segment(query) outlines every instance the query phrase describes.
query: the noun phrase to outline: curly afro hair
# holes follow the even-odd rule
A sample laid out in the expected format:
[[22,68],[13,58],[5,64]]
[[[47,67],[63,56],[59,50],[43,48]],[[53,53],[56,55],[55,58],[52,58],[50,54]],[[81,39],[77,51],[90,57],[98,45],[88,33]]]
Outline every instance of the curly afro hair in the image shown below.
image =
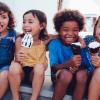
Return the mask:
[[54,22],[54,26],[56,31],[59,32],[60,29],[64,22],[69,21],[76,21],[77,22],[79,27],[79,31],[81,31],[83,28],[85,23],[84,20],[84,16],[77,10],[66,9],[62,11],[57,13],[54,17],[53,22]]

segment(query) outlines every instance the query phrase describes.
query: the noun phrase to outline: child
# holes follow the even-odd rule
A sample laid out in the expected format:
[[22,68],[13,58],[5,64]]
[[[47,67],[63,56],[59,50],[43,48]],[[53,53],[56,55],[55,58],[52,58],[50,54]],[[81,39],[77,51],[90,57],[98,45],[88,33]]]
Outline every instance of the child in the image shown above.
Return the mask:
[[[19,90],[20,84],[23,79],[24,76],[26,80],[24,81],[29,82],[31,79],[32,81],[32,93],[31,100],[38,100],[38,98],[41,88],[43,84],[44,78],[44,73],[47,67],[47,63],[46,52],[46,46],[47,44],[53,37],[54,36],[50,37],[47,35],[46,24],[47,26],[47,20],[45,15],[42,11],[36,10],[30,10],[25,13],[24,12],[23,19],[23,32],[24,34],[20,36],[16,39],[16,59],[11,65],[9,75],[10,85],[12,93],[13,100],[18,100],[20,99]],[[26,41],[28,42],[25,42]]]
[[69,86],[72,80],[73,83],[73,76],[76,80],[75,89],[73,95],[73,100],[82,100],[83,98],[84,93],[87,80],[87,78],[86,63],[84,61],[85,57],[86,58],[84,54],[85,53],[85,49],[84,48],[80,50],[79,49],[79,54],[75,55],[73,53],[72,49],[72,45],[74,42],[78,42],[80,40],[78,35],[81,30],[82,32],[82,30],[84,26],[84,18],[82,14],[79,11],[75,10],[66,10],[59,12],[55,15],[54,19],[54,23],[55,29],[58,33],[60,35],[60,39],[56,39],[51,41],[49,44],[48,48],[49,48],[50,65],[51,67],[51,78],[54,85],[54,89],[53,100],[63,100],[63,99],[65,95],[67,90],[68,90],[68,86]]
[[90,45],[88,44],[94,41],[100,42],[100,41],[99,37],[100,39],[99,34],[99,24],[100,26],[99,22],[100,16],[99,16],[95,24],[94,29],[93,36],[91,35],[87,35],[84,39],[87,46]]
[[1,2],[0,3],[0,100],[2,99],[8,87],[8,72],[11,61],[14,59],[14,48],[16,33],[14,30],[14,23],[15,25],[14,20],[13,16],[14,17],[9,7],[5,4]]
[[[93,55],[91,59],[92,61],[92,63],[95,67],[96,68],[93,74],[93,75],[92,79],[90,83],[89,90],[88,100],[98,100],[100,95],[100,76],[99,78],[100,74],[100,49],[98,52],[98,55]],[[86,36],[85,39],[87,45],[92,42],[95,41],[100,43],[100,16],[99,16],[94,27],[94,29],[93,36]]]
[[8,87],[8,72],[11,61],[14,59],[14,48],[16,33],[14,30],[14,23],[15,25],[14,20],[13,16],[14,17],[9,7],[5,4],[1,2],[0,3],[0,100],[4,98],[3,97]]

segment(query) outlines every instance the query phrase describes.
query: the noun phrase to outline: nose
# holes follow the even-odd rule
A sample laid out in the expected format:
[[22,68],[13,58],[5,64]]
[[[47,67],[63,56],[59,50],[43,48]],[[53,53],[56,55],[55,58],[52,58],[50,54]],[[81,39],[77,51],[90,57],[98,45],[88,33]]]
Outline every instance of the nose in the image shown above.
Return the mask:
[[23,23],[23,28],[25,28],[29,27],[28,23]]
[[72,35],[73,35],[73,31],[69,31],[65,34]]
[[23,25],[24,27],[28,25],[27,23],[23,23]]

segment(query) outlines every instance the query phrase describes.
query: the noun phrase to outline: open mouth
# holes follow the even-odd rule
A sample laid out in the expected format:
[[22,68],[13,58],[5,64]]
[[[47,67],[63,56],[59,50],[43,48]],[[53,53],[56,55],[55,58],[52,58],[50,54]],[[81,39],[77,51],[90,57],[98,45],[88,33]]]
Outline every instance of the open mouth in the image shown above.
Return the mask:
[[71,37],[68,36],[63,37],[68,40],[72,40],[76,38],[74,37],[69,36]]
[[67,35],[63,37],[64,41],[67,43],[72,43],[76,41],[76,37],[74,36],[69,36]]
[[24,33],[31,33],[31,30],[24,30]]
[[71,35],[66,35],[68,34],[64,35],[64,38],[75,38],[75,36]]

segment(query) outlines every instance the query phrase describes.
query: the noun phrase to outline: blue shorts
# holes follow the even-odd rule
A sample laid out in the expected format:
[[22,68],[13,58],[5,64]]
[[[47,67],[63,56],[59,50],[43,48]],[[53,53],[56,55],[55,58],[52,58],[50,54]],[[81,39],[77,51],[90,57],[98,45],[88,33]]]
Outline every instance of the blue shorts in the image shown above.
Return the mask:
[[9,69],[9,65],[5,65],[7,66],[2,66],[4,67],[0,68],[0,72],[5,71],[5,70],[8,71]]

